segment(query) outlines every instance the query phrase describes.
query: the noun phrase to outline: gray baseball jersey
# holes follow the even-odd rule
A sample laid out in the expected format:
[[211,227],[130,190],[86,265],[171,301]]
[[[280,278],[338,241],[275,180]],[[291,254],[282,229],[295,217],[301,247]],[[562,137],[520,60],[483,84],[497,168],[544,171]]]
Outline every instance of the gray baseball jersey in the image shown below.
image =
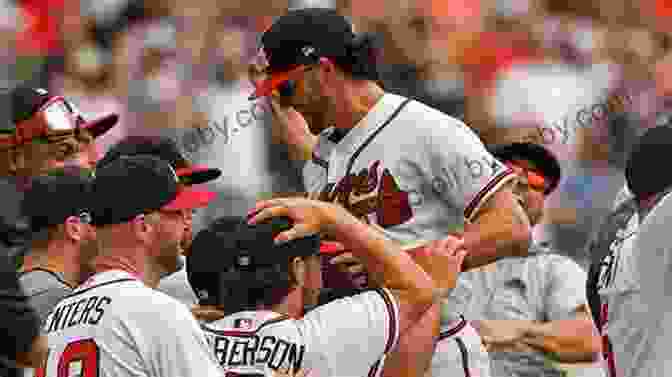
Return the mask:
[[618,354],[616,360],[616,367],[628,367],[628,373],[621,373],[619,368],[619,376],[638,377],[660,377],[669,375],[672,370],[672,359],[669,354],[672,343],[672,325],[670,315],[672,308],[670,301],[672,294],[672,247],[670,243],[670,224],[672,224],[672,194],[667,193],[640,222],[638,234],[633,247],[637,252],[637,267],[635,271],[635,278],[638,283],[638,294],[641,298],[638,306],[630,306],[630,334],[636,337],[637,342],[628,339],[630,359],[628,364],[622,364]]
[[38,370],[37,376],[101,376],[112,377],[163,376],[167,377],[182,376],[220,376],[222,372],[210,349],[197,321],[186,307],[168,296],[150,288],[129,273],[112,270],[96,274],[59,303],[46,319],[43,328],[47,335],[50,352],[45,367]]
[[26,294],[29,298],[29,302],[37,312],[43,322],[48,314],[56,305],[61,300],[72,293],[73,288],[58,273],[44,269],[38,268],[20,273],[19,280]]
[[[444,238],[447,234],[463,229],[465,220],[470,221],[489,197],[515,176],[489,153],[475,133],[462,122],[416,101],[388,93],[384,95],[359,124],[342,137],[334,139],[335,130],[327,130],[321,134],[311,162],[304,169],[304,179],[307,189],[318,199],[339,203],[363,220],[375,226],[389,237],[402,243],[413,243]],[[448,332],[459,326],[464,330],[471,326],[462,326],[462,316],[457,312],[449,311],[442,316],[442,328]],[[446,375],[457,372],[464,374],[462,353],[456,352],[452,355],[454,370],[446,371]],[[469,352],[480,353],[483,349],[476,349]],[[481,344],[475,340],[469,343]]]
[[650,339],[650,330],[645,327],[643,312],[647,310],[642,304],[642,292],[637,272],[641,248],[635,248],[635,243],[638,236],[639,222],[639,216],[636,212],[628,222],[625,228],[618,231],[616,238],[610,247],[611,253],[604,258],[600,272],[597,288],[600,296],[602,328],[604,360],[609,377],[655,377],[649,374],[644,375],[636,373],[635,361],[645,356],[640,354],[642,348]]
[[[484,268],[465,272],[461,275],[460,286],[467,283],[470,288],[463,290],[457,289],[456,294],[466,293],[465,300],[468,306],[466,312],[470,319],[501,320],[528,320],[544,322],[574,318],[576,309],[587,304],[585,293],[586,272],[574,261],[567,257],[553,253],[533,243],[527,257],[502,259]],[[553,366],[552,362],[541,352],[490,352],[493,375],[499,377],[562,376],[563,372]]]
[[346,298],[333,301],[309,312],[299,320],[268,311],[246,311],[237,313],[203,326],[212,350],[227,374],[233,376],[270,376],[275,371],[296,373],[307,372],[309,377],[375,377],[380,375],[381,359],[397,344],[399,333],[399,313],[395,297],[387,289],[376,289]]

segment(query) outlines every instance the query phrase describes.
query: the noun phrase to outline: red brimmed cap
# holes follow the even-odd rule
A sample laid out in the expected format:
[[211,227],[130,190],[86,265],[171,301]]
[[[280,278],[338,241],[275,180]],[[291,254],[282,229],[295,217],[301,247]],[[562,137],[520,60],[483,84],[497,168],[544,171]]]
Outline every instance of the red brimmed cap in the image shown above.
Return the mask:
[[169,203],[160,208],[163,210],[168,211],[175,211],[189,209],[201,208],[205,207],[216,197],[216,193],[205,190],[200,190],[189,187],[184,187],[186,188],[179,189],[174,199]]
[[87,121],[81,118],[84,122],[80,127],[90,132],[94,138],[96,138],[104,134],[109,130],[116,125],[119,119],[119,115],[114,113],[105,115],[96,119],[91,121]]
[[185,210],[205,207],[214,197],[214,193],[194,189],[180,184],[177,174],[168,162],[157,157],[149,155],[138,155],[130,156],[124,155],[96,169],[96,173],[92,187],[92,209],[93,225],[100,226],[123,223],[132,220],[135,216],[161,210]]
[[188,185],[205,183],[216,179],[220,177],[222,173],[220,169],[210,168],[206,166],[195,165],[187,168],[177,169],[176,172],[182,184]]

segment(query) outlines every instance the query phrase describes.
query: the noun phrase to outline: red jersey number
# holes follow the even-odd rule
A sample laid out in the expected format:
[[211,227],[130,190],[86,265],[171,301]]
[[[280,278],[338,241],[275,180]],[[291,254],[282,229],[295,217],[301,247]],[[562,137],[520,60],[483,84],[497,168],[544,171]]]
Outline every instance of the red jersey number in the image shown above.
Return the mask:
[[[96,343],[91,339],[85,339],[69,343],[64,349],[58,361],[57,372],[57,377],[69,377],[73,375],[84,377],[98,377],[99,373],[99,349]],[[46,377],[46,365],[36,370],[35,377]]]

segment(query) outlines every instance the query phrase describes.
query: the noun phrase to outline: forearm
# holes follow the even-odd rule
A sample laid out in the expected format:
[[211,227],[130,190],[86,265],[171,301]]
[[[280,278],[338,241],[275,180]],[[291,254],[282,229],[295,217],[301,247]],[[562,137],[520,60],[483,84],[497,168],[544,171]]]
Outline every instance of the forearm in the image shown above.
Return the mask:
[[[318,141],[318,136],[313,134],[307,129],[290,128],[286,126],[278,125],[271,128],[276,140],[287,145],[289,158],[296,161],[308,161],[312,159],[312,153],[314,148]],[[275,118],[272,122],[278,122]]]
[[349,250],[359,259],[377,285],[396,290],[408,292],[409,296],[419,301],[433,302],[436,294],[433,280],[429,276],[421,267],[417,265],[407,253],[403,252],[399,244],[389,239],[379,232],[349,215],[349,221],[337,223],[330,232]]
[[523,338],[522,342],[530,346],[554,355],[561,362],[587,362],[594,361],[600,350],[600,340],[591,321],[586,319],[572,319],[568,320],[560,320],[542,323],[533,323],[529,325]]
[[474,222],[466,226],[464,234],[465,247],[469,252],[465,259],[463,266],[464,271],[492,263],[504,257],[527,255],[531,240],[531,231],[528,217],[518,203],[511,197],[507,195],[509,190],[504,188],[507,192],[499,192],[491,199],[489,205],[481,210]]

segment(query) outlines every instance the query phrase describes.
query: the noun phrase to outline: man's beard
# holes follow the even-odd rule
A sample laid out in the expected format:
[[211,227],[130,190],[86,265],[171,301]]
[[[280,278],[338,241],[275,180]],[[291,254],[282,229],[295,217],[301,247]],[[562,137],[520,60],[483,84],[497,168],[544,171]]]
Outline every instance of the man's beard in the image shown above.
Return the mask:
[[81,262],[80,267],[79,280],[80,284],[90,277],[94,272],[93,260],[99,253],[99,244],[96,239],[84,240],[80,246],[80,258]]
[[180,257],[182,249],[181,246],[181,241],[165,241],[161,247],[160,254],[158,262],[162,270],[162,278],[166,276],[170,275],[180,270],[184,265],[184,260]]

